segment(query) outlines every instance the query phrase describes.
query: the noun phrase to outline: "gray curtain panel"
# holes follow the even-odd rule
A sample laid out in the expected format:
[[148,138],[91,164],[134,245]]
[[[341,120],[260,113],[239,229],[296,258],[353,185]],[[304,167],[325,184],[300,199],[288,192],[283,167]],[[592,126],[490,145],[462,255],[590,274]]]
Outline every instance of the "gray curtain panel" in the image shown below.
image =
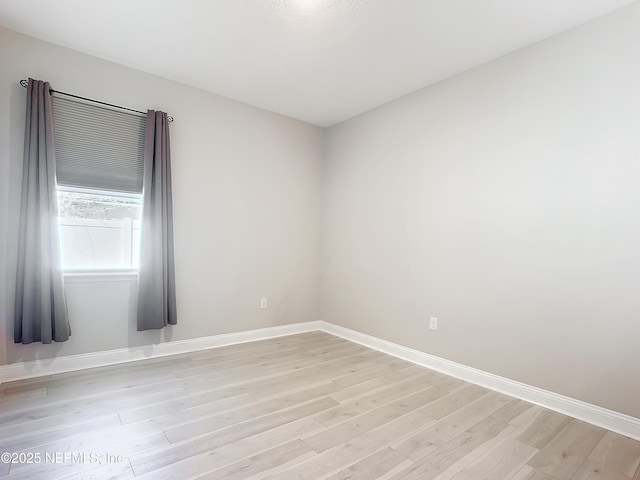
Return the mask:
[[177,321],[173,232],[173,224],[169,125],[166,113],[149,110],[147,114],[143,180],[143,218],[142,223],[140,265],[138,283],[137,331],[162,328],[168,325],[175,325]]
[[58,220],[52,116],[52,104],[49,83],[30,79],[27,88],[25,136],[20,213],[18,232],[18,251],[15,301],[14,342],[27,344],[34,342],[50,343],[67,341],[71,333],[67,312],[62,274]]

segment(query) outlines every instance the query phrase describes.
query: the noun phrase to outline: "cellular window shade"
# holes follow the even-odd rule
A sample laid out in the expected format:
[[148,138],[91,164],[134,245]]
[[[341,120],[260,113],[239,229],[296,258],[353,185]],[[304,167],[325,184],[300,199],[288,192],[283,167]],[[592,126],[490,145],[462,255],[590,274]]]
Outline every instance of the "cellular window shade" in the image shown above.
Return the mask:
[[58,185],[134,193],[141,193],[143,183],[144,143],[146,124],[146,116],[119,111],[53,95],[53,122],[57,181]]

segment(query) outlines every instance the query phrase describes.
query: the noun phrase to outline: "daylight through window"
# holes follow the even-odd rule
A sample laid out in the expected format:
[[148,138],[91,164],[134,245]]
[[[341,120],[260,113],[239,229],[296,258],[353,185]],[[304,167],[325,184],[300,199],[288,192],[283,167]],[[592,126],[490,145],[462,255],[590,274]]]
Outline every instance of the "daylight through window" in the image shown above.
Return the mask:
[[62,263],[64,271],[102,271],[130,269],[138,269],[139,260],[142,199],[142,180],[144,153],[145,117],[137,114],[120,111],[62,97],[53,96],[54,142],[56,154],[56,175],[58,187],[58,210]]
[[66,189],[61,186],[58,190],[59,226],[60,231],[62,262],[64,270],[88,270],[137,269],[139,264],[141,208],[141,195],[117,195],[78,189]]

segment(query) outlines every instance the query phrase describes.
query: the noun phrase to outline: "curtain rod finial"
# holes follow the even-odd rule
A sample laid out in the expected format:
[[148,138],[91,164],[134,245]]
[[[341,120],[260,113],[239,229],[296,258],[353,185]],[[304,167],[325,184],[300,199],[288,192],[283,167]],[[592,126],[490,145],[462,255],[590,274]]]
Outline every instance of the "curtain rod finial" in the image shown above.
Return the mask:
[[28,80],[23,79],[23,80],[20,81],[20,84],[21,86],[26,88],[28,85]]

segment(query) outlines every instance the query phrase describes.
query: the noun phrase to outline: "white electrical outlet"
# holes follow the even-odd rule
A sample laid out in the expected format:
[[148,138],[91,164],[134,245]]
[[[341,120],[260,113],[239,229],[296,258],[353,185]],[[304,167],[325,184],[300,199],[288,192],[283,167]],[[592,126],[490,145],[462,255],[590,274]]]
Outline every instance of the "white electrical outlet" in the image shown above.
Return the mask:
[[267,298],[261,298],[260,301],[260,308],[262,309],[266,309],[268,307],[268,303]]
[[429,326],[430,329],[433,330],[437,330],[438,328],[438,321],[437,317],[430,317]]

